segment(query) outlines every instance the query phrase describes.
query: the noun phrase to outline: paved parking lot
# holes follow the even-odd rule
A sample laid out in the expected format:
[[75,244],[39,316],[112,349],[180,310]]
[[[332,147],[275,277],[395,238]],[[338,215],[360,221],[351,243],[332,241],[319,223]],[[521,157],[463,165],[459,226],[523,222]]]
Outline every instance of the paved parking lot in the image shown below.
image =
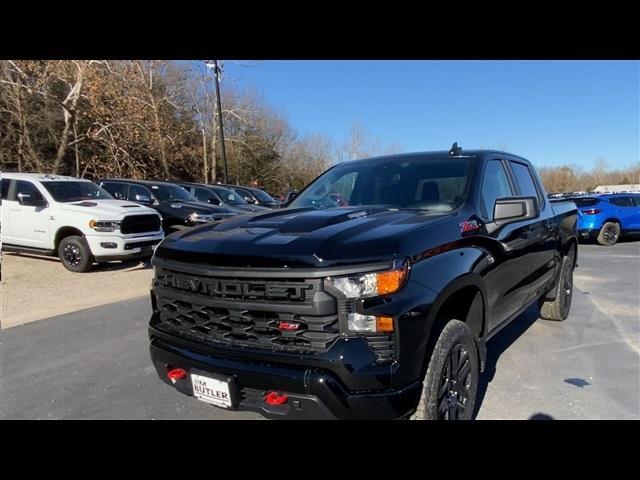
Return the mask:
[[[488,343],[488,369],[482,376],[478,419],[527,419],[539,412],[557,419],[640,419],[640,242],[623,242],[610,248],[584,244],[580,248],[571,316],[563,323],[540,320],[532,307]],[[3,330],[1,346],[2,353],[1,417],[7,419],[259,419],[258,414],[223,411],[183,396],[158,380],[148,358],[146,329],[150,308],[148,298],[142,297],[59,316]]]

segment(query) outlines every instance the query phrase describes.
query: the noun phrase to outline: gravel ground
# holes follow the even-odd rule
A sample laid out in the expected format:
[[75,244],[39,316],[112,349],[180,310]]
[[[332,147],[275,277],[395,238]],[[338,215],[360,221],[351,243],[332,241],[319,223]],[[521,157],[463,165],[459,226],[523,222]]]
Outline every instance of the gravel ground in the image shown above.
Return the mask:
[[87,308],[142,296],[148,294],[153,274],[153,270],[139,261],[117,262],[96,265],[88,273],[73,273],[65,269],[57,259],[10,253],[2,253],[2,262],[1,301],[2,305],[1,326],[6,328]]

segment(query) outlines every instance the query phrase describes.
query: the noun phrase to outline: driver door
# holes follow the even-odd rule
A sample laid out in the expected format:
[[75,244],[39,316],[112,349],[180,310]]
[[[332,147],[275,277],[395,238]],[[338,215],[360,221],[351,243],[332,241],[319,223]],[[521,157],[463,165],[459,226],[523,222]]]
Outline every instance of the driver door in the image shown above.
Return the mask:
[[[49,234],[50,208],[44,196],[33,182],[17,179],[13,197],[3,201],[3,208],[7,209],[12,232],[12,240],[17,244],[30,247],[48,249],[52,247]],[[40,204],[38,206],[28,205],[35,202]]]

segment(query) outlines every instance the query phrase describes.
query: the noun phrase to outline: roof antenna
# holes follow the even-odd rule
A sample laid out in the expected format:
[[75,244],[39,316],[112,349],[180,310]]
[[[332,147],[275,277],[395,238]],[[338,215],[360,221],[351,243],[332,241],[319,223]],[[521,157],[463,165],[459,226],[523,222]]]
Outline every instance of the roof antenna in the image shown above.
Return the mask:
[[454,142],[449,152],[450,157],[451,156],[454,156],[460,154],[462,150],[462,148],[458,146],[458,142]]

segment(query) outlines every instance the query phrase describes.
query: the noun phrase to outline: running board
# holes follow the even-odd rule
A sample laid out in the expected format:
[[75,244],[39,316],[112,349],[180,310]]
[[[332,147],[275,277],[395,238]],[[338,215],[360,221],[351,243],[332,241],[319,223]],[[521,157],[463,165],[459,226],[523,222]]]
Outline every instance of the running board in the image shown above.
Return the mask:
[[3,243],[2,246],[2,251],[20,253],[29,253],[38,255],[49,256],[56,256],[56,251],[49,249],[43,249],[35,247],[20,246]]

